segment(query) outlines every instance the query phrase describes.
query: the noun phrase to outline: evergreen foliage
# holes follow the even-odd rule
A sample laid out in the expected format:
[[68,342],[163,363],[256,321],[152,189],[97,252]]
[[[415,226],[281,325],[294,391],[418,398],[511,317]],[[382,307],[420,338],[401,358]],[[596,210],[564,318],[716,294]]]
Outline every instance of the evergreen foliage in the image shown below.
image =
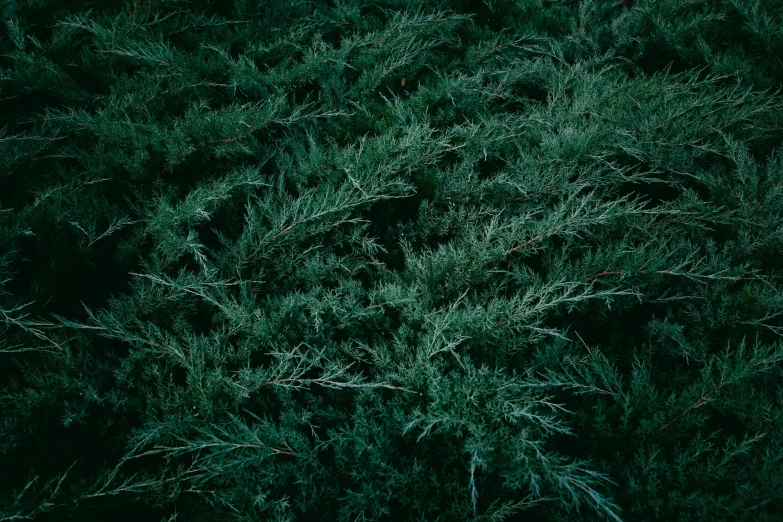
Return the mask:
[[783,2],[779,0],[371,0],[139,0],[135,1],[3,0],[0,62],[0,521],[35,520],[289,521],[304,520],[779,521],[783,517]]

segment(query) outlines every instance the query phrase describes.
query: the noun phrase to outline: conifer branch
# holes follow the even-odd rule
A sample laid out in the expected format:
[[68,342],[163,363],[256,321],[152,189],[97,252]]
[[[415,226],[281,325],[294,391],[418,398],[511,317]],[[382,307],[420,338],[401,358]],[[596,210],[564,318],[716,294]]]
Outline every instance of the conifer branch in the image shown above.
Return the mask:
[[[206,521],[301,520],[315,513],[329,520],[484,519],[731,520],[773,518],[783,462],[781,407],[783,290],[779,262],[783,226],[782,137],[781,2],[622,2],[618,4],[445,0],[408,9],[357,2],[215,2],[203,8],[135,0],[113,12],[46,0],[33,7],[2,3],[0,102],[5,118],[0,135],[0,351],[14,360],[0,369],[0,470],[26,463],[41,479],[0,479],[0,521],[81,517],[90,506],[132,502],[142,519],[163,509],[172,520],[196,513]],[[75,454],[82,463],[58,474],[57,466]]]
[[709,399],[714,393],[722,388],[727,382],[721,382],[715,389],[711,390],[705,394],[685,410],[677,416],[662,427],[658,429],[659,432],[664,430],[678,420],[686,415],[691,411],[696,408]]

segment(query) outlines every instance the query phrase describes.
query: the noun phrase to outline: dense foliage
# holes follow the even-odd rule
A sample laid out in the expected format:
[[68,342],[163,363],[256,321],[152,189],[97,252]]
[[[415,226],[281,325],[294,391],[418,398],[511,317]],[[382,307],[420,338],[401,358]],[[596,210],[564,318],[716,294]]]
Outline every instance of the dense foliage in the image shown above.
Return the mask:
[[285,0],[107,0],[3,0],[0,62],[0,520],[294,520],[778,521],[783,519],[783,281],[783,2],[779,0],[482,0]]

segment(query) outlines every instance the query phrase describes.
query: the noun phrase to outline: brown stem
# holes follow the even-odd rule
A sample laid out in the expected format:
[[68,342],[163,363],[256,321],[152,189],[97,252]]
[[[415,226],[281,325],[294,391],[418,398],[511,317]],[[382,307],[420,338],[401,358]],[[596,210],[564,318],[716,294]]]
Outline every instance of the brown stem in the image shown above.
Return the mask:
[[619,271],[603,271],[605,272],[598,273],[591,276],[589,276],[589,279],[599,278],[600,277],[608,275],[620,275],[624,273],[625,272]]
[[506,253],[510,253],[518,250],[528,245],[533,242],[538,240],[542,238],[539,234],[533,238],[518,246],[513,248],[506,251]]
[[676,421],[684,416],[707,400],[713,393],[721,388],[727,383],[721,382],[718,387],[712,390],[703,396],[688,408],[680,414],[665,425],[657,430],[659,432],[664,430]]

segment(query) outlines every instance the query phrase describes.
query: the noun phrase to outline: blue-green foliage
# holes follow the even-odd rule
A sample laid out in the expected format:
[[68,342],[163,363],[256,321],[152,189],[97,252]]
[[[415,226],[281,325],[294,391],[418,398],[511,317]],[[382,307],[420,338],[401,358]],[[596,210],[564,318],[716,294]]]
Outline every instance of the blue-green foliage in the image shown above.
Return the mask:
[[342,1],[158,0],[96,2],[6,0],[0,7],[5,26],[0,51],[0,521],[21,520],[450,520],[774,521],[783,519],[783,146],[783,1],[346,0]]

